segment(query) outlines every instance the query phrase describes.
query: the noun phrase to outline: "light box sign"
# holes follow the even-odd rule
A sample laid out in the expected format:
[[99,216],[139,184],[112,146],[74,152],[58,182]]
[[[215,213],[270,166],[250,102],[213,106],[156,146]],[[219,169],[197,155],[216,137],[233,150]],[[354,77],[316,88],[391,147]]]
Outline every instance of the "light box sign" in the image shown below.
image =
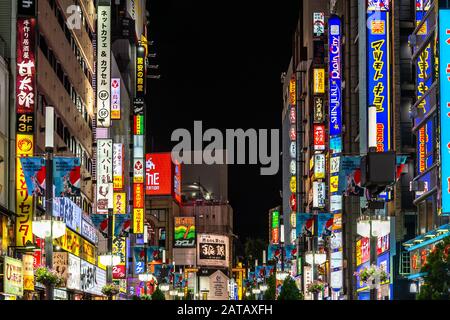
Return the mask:
[[314,150],[325,150],[325,127],[324,125],[314,124],[313,131],[314,129]]
[[197,238],[198,247],[197,250],[197,264],[200,266],[223,267],[228,267],[229,261],[229,239],[227,236],[211,234],[199,234]]
[[80,267],[80,277],[81,291],[82,291],[96,295],[102,295],[101,289],[106,283],[106,271],[94,265],[82,260]]
[[291,106],[295,106],[296,104],[296,81],[295,77],[293,77],[290,79],[289,86],[289,102]]
[[143,234],[144,232],[144,209],[136,208],[134,208],[133,213],[133,233],[136,234]]
[[145,185],[136,183],[132,185],[134,186],[133,198],[133,204],[134,208],[144,208],[144,203],[145,197],[144,190],[144,186]]
[[15,259],[5,256],[3,266],[4,266],[3,275],[3,289],[4,293],[14,295],[19,297],[23,296],[23,261]]
[[174,217],[174,247],[179,248],[188,248],[195,247],[195,237],[196,233],[195,224],[195,217]]
[[314,175],[315,179],[324,179],[325,177],[325,155],[323,154],[318,154],[314,155]]
[[313,71],[313,93],[316,94],[324,94],[325,92],[325,69],[321,68],[315,68]]
[[146,177],[146,195],[172,195],[172,185],[173,181],[172,172],[172,161],[170,153],[154,153],[152,154],[146,154],[146,165],[145,169]]
[[96,199],[97,205],[96,204],[98,214],[107,214],[110,205],[112,208],[113,198],[113,144],[112,139],[98,139],[97,144],[97,195]]
[[133,160],[133,183],[144,183],[144,160],[141,158],[137,158]]
[[342,108],[341,67],[341,22],[339,17],[334,15],[329,18],[329,118],[329,133],[331,136],[340,135],[342,132]]
[[368,106],[375,105],[377,112],[377,152],[382,152],[390,150],[391,146],[390,109],[390,68],[389,29],[389,12],[385,10],[374,12],[368,12],[367,19],[368,30],[367,34],[368,46],[367,44],[368,54]]
[[325,16],[323,12],[314,12],[313,15],[313,36],[316,37],[320,37],[324,34],[325,30]]
[[173,184],[173,196],[175,200],[179,203],[181,203],[181,191],[182,181],[181,166],[178,162],[172,167],[174,167]]
[[111,48],[111,6],[98,5],[97,34],[97,102],[97,127],[102,127],[106,128],[110,127],[111,123],[111,62],[110,58]]
[[126,238],[124,237],[113,237],[113,254],[118,255],[120,258],[120,263],[117,265],[113,266],[112,275],[113,275],[113,279],[122,279],[126,278]]
[[124,179],[124,145],[121,143],[114,143],[113,146],[113,188],[118,191],[123,189]]
[[325,208],[326,192],[325,182],[320,182],[314,181],[313,184],[313,207],[316,208]]
[[140,45],[136,47],[136,97],[140,97],[144,96],[145,92],[145,49],[144,47]]
[[126,198],[126,193],[124,192],[120,193],[114,193],[113,200],[114,200],[113,213],[116,214],[125,214],[126,212],[127,205]]
[[53,216],[63,218],[64,222],[66,223],[67,227],[76,232],[81,233],[82,215],[82,209],[75,203],[69,198],[63,197],[55,197],[53,203]]
[[84,237],[91,242],[95,244],[99,243],[98,242],[98,238],[97,229],[88,222],[87,221],[83,219],[82,221],[81,228],[81,233],[83,237]]
[[441,147],[440,146],[441,157],[440,162],[447,165],[441,165],[441,174],[442,206],[442,215],[450,216],[450,166],[447,164],[450,163],[450,129],[450,105],[450,38],[450,9],[439,9],[439,49],[440,55],[439,59],[440,93],[440,129],[440,137]]
[[67,282],[67,287],[68,289],[79,290],[81,289],[80,274],[81,268],[81,259],[69,253],[68,257],[68,261]]
[[120,94],[120,78],[112,78],[111,81],[111,119],[116,120],[120,120],[121,116]]
[[314,97],[314,123],[322,123],[324,120],[324,99],[321,97]]

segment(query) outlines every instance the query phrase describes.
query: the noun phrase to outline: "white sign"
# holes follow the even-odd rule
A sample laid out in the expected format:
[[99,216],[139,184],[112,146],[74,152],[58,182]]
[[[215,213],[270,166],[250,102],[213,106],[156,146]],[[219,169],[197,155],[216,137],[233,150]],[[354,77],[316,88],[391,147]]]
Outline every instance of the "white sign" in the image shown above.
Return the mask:
[[315,37],[318,37],[323,35],[325,30],[325,20],[324,13],[322,12],[314,12],[313,15],[313,33]]
[[313,207],[316,208],[324,208],[325,206],[326,193],[325,184],[324,182],[320,182],[314,181],[313,184]]
[[57,217],[63,218],[68,228],[78,233],[81,233],[82,209],[77,205],[69,198],[65,197],[55,197],[53,201],[53,215]]
[[304,296],[305,300],[312,300],[312,294],[308,292],[307,288],[313,281],[312,274],[312,270],[311,266],[306,266],[306,264],[303,268],[303,275],[305,290],[305,294]]
[[121,116],[120,95],[120,78],[112,78],[111,81],[111,119],[118,120],[120,120]]
[[334,232],[331,234],[330,241],[330,246],[331,250],[337,250],[341,248],[342,246],[342,232]]
[[133,182],[136,183],[144,183],[144,159],[142,158],[135,158],[133,164],[133,173],[134,171],[133,178]]
[[113,204],[113,165],[112,161],[113,155],[113,146],[112,139],[97,139],[97,190],[96,205],[98,214],[108,214],[108,208],[112,208]]
[[333,271],[333,269],[342,268],[343,266],[343,255],[342,251],[338,251],[336,252],[332,252],[331,255],[330,267]]
[[290,147],[290,154],[291,158],[294,158],[295,160],[296,156],[296,142],[291,142]]
[[340,195],[331,195],[330,198],[330,212],[332,213],[343,210],[342,209],[342,196]]
[[341,270],[337,270],[339,271],[332,271],[331,274],[330,285],[333,290],[334,291],[338,291],[342,288],[343,284],[343,271]]
[[110,103],[111,97],[111,76],[110,72],[111,64],[110,58],[111,46],[111,10],[110,6],[104,6],[98,5],[97,24],[97,127],[109,128],[111,124],[111,107]]
[[71,254],[69,254],[68,261],[68,270],[67,285],[67,289],[80,290],[80,271],[81,265],[80,267],[81,259]]
[[324,179],[325,177],[325,155],[323,154],[318,154],[314,155],[314,175],[316,179]]
[[208,300],[228,300],[229,296],[228,289],[228,282],[229,278],[223,273],[219,270],[218,270],[212,274],[209,278],[209,289]]
[[229,239],[227,236],[211,234],[198,234],[197,239],[197,264],[203,266],[229,267]]
[[92,264],[82,260],[81,263],[81,270],[80,275],[81,289],[82,291],[97,295],[102,295],[101,291],[102,287],[106,284],[106,271]]
[[98,242],[98,236],[96,228],[89,223],[83,219],[82,221],[81,234],[84,237],[88,240],[95,244],[99,243]]
[[113,146],[113,180],[114,188],[120,190],[123,188],[123,174],[124,170],[123,153],[124,148],[122,143],[114,143]]
[[296,174],[296,162],[295,160],[291,160],[290,165],[290,172],[292,176],[295,176]]
[[331,157],[330,162],[330,173],[337,173],[339,172],[340,158],[341,157]]

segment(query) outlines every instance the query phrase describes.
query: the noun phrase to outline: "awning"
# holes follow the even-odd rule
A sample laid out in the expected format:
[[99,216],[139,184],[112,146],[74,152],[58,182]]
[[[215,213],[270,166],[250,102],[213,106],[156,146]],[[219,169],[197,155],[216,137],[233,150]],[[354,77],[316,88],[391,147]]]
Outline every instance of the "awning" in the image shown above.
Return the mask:
[[408,252],[436,242],[450,236],[450,224],[446,224],[417,237],[406,242],[402,244]]

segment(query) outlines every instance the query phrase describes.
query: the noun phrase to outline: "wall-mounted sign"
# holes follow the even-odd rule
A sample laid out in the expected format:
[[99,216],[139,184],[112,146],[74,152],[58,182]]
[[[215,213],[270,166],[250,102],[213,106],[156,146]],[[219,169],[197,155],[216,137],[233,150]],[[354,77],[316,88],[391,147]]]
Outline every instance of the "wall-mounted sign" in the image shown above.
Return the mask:
[[121,143],[114,143],[113,146],[113,189],[119,191],[123,189],[124,177],[124,145]]
[[53,201],[53,214],[55,217],[59,217],[63,219],[66,223],[67,227],[76,232],[81,233],[82,215],[82,209],[75,203],[69,198],[63,197],[55,197]]
[[313,15],[313,36],[316,37],[320,37],[324,34],[325,30],[325,16],[323,12],[314,12]]
[[35,16],[36,14],[36,4],[37,0],[19,0],[17,4],[17,12],[18,16]]
[[297,188],[296,187],[297,185],[296,180],[296,176],[291,176],[289,186],[290,184],[290,190],[292,193],[296,193]]
[[96,204],[98,214],[108,214],[108,208],[113,206],[113,144],[112,139],[97,139],[97,198],[96,196],[97,206]]
[[144,186],[145,185],[136,183],[132,185],[134,186],[133,196],[133,204],[134,208],[144,208],[145,195],[144,192]]
[[67,285],[68,276],[69,272],[69,253],[65,252],[53,252],[53,268],[58,274],[62,279],[63,283],[62,282],[61,287],[66,287]]
[[325,127],[324,125],[314,124],[314,150],[325,150]]
[[335,173],[339,173],[340,169],[340,157],[331,157],[330,160],[330,173],[334,174]]
[[322,123],[324,120],[324,99],[321,97],[314,97],[314,115],[313,113],[314,119],[314,123]]
[[145,72],[146,74],[145,65],[145,49],[144,47],[140,45],[136,47],[136,96],[139,97],[143,97],[145,94]]
[[290,173],[293,176],[297,175],[296,174],[296,162],[295,160],[291,160],[289,167]]
[[152,154],[146,154],[146,166],[145,170],[146,174],[146,195],[171,195],[172,193],[173,174],[172,173],[172,161],[170,153],[156,153]]
[[325,92],[325,69],[321,68],[315,68],[313,71],[313,93],[316,94],[324,94]]
[[290,140],[293,141],[295,141],[297,138],[296,126],[294,125],[292,125],[289,131]]
[[229,267],[229,239],[227,236],[211,234],[198,234],[197,239],[198,246],[197,249],[197,261],[198,265],[202,266],[221,267]]
[[324,208],[325,206],[326,192],[325,184],[324,182],[320,182],[314,181],[313,184],[313,207],[316,208]]
[[117,265],[113,266],[112,275],[113,273],[113,279],[122,279],[126,278],[126,238],[124,237],[113,237],[113,254],[118,255],[120,258],[120,263]]
[[4,288],[3,289],[4,293],[14,295],[19,297],[23,296],[23,261],[15,259],[5,256],[3,266],[4,264],[3,275],[3,284]]
[[25,254],[22,256],[23,268],[23,286],[24,290],[34,291],[34,274],[33,265],[34,259],[33,255],[29,254]]
[[94,265],[82,260],[80,267],[80,279],[81,291],[87,292],[96,295],[102,295],[101,290],[104,285],[106,285],[106,271]]
[[111,123],[111,62],[110,58],[111,48],[111,6],[98,5],[97,24],[97,100],[97,127],[102,127],[106,128],[110,127]]
[[331,195],[330,198],[330,212],[333,213],[337,211],[341,211],[342,209],[342,196],[340,195]]
[[77,290],[81,290],[80,274],[81,268],[81,259],[69,253],[68,258],[68,267],[67,284],[67,288],[70,289]]
[[341,22],[339,17],[333,15],[329,19],[329,97],[329,134],[332,136],[342,134],[342,103],[341,72]]
[[324,179],[325,177],[325,155],[323,154],[318,154],[314,155],[314,175],[315,179]]
[[99,243],[98,242],[98,239],[97,230],[95,227],[85,220],[83,218],[81,226],[81,232],[82,236],[90,241],[95,244]]
[[133,183],[144,183],[144,159],[142,158],[135,158],[133,162]]
[[295,106],[296,104],[296,80],[294,76],[290,79],[289,86],[289,102],[291,106]]
[[111,81],[111,119],[116,120],[120,120],[121,116],[120,94],[120,78],[112,78]]
[[295,159],[296,157],[296,142],[291,142],[290,147],[290,154],[291,158]]
[[135,208],[133,211],[133,233],[136,234],[140,234],[144,233],[144,209]]
[[125,214],[127,208],[126,193],[124,192],[121,193],[114,193],[113,199],[114,203],[113,212],[115,214]]
[[195,247],[195,238],[196,234],[195,225],[195,217],[174,217],[174,247],[181,248],[191,247]]

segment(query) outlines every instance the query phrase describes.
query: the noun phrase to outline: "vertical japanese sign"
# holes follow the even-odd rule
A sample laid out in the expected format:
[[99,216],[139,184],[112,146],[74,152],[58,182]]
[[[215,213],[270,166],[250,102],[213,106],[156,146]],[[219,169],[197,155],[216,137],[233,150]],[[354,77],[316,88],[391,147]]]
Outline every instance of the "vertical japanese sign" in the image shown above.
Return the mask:
[[342,133],[342,104],[341,73],[341,22],[339,17],[335,16],[331,16],[329,19],[329,93],[329,132],[330,136],[339,135]]
[[450,215],[450,166],[447,164],[450,163],[450,130],[447,128],[450,128],[450,9],[439,9],[439,66],[440,88],[440,140],[441,144],[440,148],[441,154],[441,167],[442,215]]
[[314,150],[325,150],[325,126],[323,125],[315,124],[313,125],[314,137]]
[[18,296],[23,296],[23,264],[21,260],[14,259],[7,256],[5,256],[3,266],[4,264],[3,277],[4,281],[3,285],[4,287],[3,289],[4,293],[13,295]]
[[313,36],[316,37],[320,37],[324,34],[325,30],[325,16],[323,12],[314,12],[313,15]]
[[367,58],[368,64],[368,106],[375,105],[377,112],[377,152],[383,152],[391,149],[390,96],[390,73],[389,18],[389,7],[387,2],[382,6],[372,6],[370,1],[368,1],[367,18],[367,22],[368,30],[367,34],[368,46],[367,44],[368,54]]
[[[297,116],[297,112],[296,107],[297,109],[296,98],[297,91],[296,84],[296,79],[293,74],[289,83],[289,110],[291,121],[290,136],[290,140],[295,143],[297,143],[297,125],[296,120]],[[295,189],[291,194],[290,198],[294,197],[296,199],[297,190],[296,186],[297,180],[296,182],[297,177],[296,173],[297,173],[296,167],[297,161],[296,157],[291,157],[291,168],[290,172],[291,176],[291,181],[295,180],[295,188],[291,188],[291,191]],[[295,243],[296,236],[295,229],[295,224],[296,222],[294,218],[294,223],[290,222],[290,229],[295,232],[291,232],[290,239],[290,243]],[[295,217],[296,211],[291,212]]]
[[34,291],[34,279],[33,262],[34,260],[33,255],[29,254],[25,254],[22,256],[23,268],[23,286],[24,290],[27,290]]
[[116,120],[120,120],[121,116],[120,93],[120,78],[112,78],[111,81],[111,119]]
[[108,208],[113,206],[113,183],[112,179],[113,171],[112,161],[113,153],[113,144],[112,139],[97,139],[97,190],[96,205],[98,214],[108,214]]
[[124,145],[121,143],[114,143],[113,146],[113,189],[119,191],[123,189],[124,165]]
[[144,46],[137,46],[136,49],[136,95],[137,97],[141,97],[145,95],[145,50]]
[[126,214],[127,203],[126,200],[126,193],[124,192],[120,192],[122,193],[114,193],[113,200],[114,200],[113,211],[114,214]]
[[277,210],[272,212],[271,230],[272,232],[272,244],[278,244],[279,240],[279,211]]
[[113,237],[113,254],[118,255],[120,258],[120,263],[117,265],[113,266],[112,275],[113,273],[113,279],[122,279],[126,278],[126,238],[124,237]]
[[325,70],[322,68],[317,68],[313,70],[313,93],[316,94],[324,94],[325,92]]
[[97,24],[97,127],[102,127],[106,128],[110,127],[111,123],[111,64],[110,56],[111,48],[111,10],[110,6],[98,5]]
[[17,115],[16,132],[16,153],[17,157],[16,164],[16,212],[18,216],[16,223],[16,246],[24,246],[28,242],[33,243],[32,228],[33,206],[33,196],[28,193],[26,181],[19,158],[26,156],[33,156],[34,150],[34,140],[33,136],[34,126],[34,115],[36,99],[36,93],[35,76],[36,72],[35,63],[35,28],[36,20],[33,18],[23,18],[19,17],[17,20],[16,79],[16,111]]

